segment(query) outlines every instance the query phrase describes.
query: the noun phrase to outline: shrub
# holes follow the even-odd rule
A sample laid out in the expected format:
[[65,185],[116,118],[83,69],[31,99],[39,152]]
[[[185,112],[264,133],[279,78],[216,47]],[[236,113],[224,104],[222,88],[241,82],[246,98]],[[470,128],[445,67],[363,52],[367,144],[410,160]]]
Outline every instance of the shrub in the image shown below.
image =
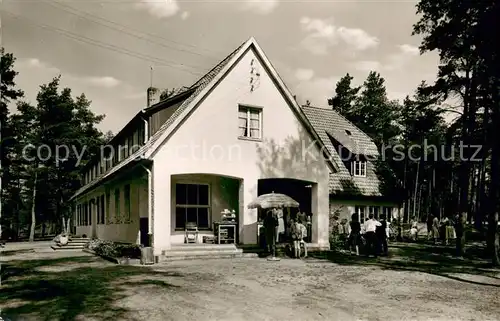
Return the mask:
[[116,258],[141,258],[141,246],[136,244],[107,241],[95,239],[86,244],[86,248],[93,251],[100,256],[104,256]]

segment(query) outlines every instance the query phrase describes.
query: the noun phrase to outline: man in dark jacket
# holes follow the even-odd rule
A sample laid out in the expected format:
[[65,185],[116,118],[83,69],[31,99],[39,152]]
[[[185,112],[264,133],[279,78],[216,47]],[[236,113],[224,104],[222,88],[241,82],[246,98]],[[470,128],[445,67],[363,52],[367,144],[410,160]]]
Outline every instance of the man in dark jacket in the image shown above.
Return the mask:
[[379,221],[381,225],[376,227],[376,232],[378,244],[377,250],[379,254],[386,256],[388,255],[388,248],[387,235],[386,231],[387,225],[386,218],[384,214],[382,214]]

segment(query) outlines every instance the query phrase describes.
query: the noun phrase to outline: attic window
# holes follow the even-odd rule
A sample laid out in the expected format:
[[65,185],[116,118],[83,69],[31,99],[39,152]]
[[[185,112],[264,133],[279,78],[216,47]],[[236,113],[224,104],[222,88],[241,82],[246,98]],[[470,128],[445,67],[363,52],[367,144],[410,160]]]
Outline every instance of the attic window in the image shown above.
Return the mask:
[[357,177],[366,177],[366,161],[362,160],[355,160],[351,162],[351,175]]
[[351,136],[352,135],[351,131],[350,131],[346,129],[345,132],[348,136]]

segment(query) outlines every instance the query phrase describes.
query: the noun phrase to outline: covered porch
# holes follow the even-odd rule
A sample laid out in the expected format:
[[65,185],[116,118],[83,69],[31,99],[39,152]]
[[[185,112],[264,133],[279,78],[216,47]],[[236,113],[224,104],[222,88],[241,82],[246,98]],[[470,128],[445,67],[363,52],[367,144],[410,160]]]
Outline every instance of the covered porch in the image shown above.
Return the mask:
[[[200,173],[198,174],[179,174],[171,176],[171,223],[170,240],[172,247],[178,245],[204,244],[218,243],[227,244],[239,244],[240,226],[242,221],[243,205],[243,179],[221,175]],[[228,218],[223,212],[234,212],[234,218]]]

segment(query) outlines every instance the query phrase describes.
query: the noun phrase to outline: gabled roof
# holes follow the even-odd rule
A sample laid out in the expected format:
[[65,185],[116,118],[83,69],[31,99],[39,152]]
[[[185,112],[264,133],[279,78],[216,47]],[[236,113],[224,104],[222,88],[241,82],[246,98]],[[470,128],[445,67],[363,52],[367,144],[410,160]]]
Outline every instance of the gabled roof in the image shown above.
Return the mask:
[[[188,88],[193,91],[175,111],[171,116],[148,141],[148,142],[132,155],[120,163],[115,166],[105,174],[79,189],[72,198],[72,199],[97,186],[104,180],[115,174],[135,160],[140,159],[151,159],[157,151],[170,135],[197,106],[236,64],[245,53],[252,48],[263,62],[263,65],[271,76],[299,119],[305,126],[314,139],[321,143],[322,141],[304,113],[262,50],[253,37],[252,37],[237,48],[206,74]],[[331,152],[336,153],[333,149],[326,147],[326,159],[332,160]],[[332,169],[338,169],[339,165],[334,162],[330,161],[329,164]]]
[[374,164],[368,161],[366,177],[353,177],[342,161],[332,139],[336,141],[348,149],[354,154],[360,154],[374,156],[379,155],[377,148],[371,138],[364,133],[352,123],[335,111],[331,109],[308,106],[301,106],[304,112],[325,146],[329,149],[334,150],[332,154],[335,162],[340,165],[337,173],[330,173],[330,194],[344,194],[370,196],[381,196],[380,189],[380,182],[374,170]]
[[[153,156],[161,145],[175,129],[206,96],[225,76],[237,63],[246,52],[252,48],[254,49],[256,54],[263,62],[263,66],[268,72],[287,101],[296,115],[316,141],[322,141],[312,126],[295,99],[267,57],[254,38],[252,37],[240,46],[217,66],[208,73],[208,77],[204,77],[192,86],[197,86],[195,93],[186,100],[171,117],[160,128],[157,134],[151,140],[152,147],[147,151],[146,156],[149,158]],[[332,149],[326,148],[327,159],[331,160]],[[338,167],[337,163],[329,161],[330,168],[337,169]]]

